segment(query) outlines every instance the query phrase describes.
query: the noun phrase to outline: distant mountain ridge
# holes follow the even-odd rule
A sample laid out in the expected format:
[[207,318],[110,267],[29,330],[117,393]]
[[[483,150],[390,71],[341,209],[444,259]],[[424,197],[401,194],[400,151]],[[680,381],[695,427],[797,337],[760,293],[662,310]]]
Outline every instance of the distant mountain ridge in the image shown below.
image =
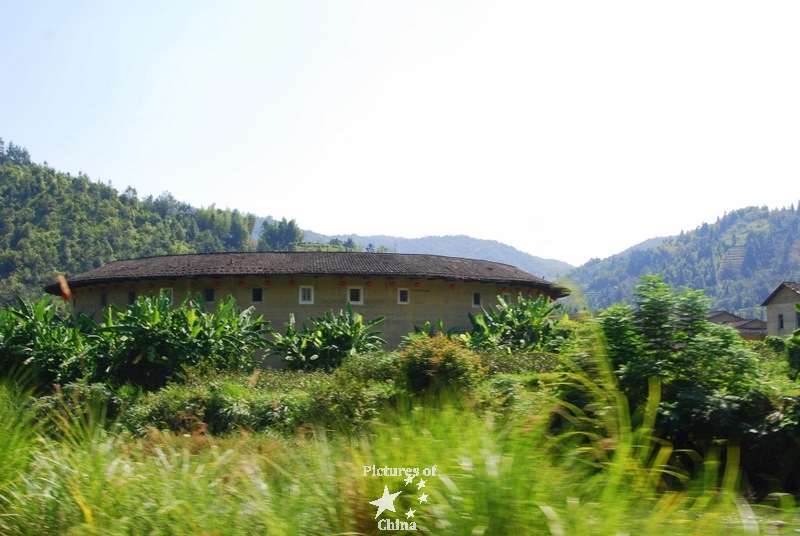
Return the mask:
[[351,238],[362,247],[372,244],[375,249],[384,246],[392,253],[427,254],[472,258],[509,264],[532,274],[552,281],[574,269],[574,266],[562,261],[542,258],[520,251],[513,247],[494,240],[478,239],[464,235],[430,236],[419,238],[405,238],[382,235],[324,235],[310,231],[304,231],[305,242],[326,243],[333,239],[345,240]]

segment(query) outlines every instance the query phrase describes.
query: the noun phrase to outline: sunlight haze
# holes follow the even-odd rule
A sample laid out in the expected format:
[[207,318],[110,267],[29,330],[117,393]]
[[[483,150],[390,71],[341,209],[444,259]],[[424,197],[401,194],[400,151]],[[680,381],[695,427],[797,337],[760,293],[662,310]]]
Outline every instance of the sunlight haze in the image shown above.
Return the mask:
[[800,3],[690,2],[388,1],[285,2],[89,2],[36,1],[7,3],[0,18],[0,37],[5,63],[0,86],[0,137],[29,149],[32,160],[124,190],[130,185],[143,197],[168,191],[180,201],[296,220],[299,227],[328,235],[390,235],[409,238],[459,234],[500,241],[528,253],[579,265],[594,257],[606,257],[652,237],[676,235],[750,204],[778,208],[799,203],[800,91]]

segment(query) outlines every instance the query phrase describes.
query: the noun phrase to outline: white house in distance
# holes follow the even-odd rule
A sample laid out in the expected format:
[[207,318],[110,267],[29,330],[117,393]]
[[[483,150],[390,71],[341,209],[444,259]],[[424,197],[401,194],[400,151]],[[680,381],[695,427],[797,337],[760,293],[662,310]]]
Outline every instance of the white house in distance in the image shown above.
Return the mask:
[[792,282],[782,282],[761,305],[766,308],[767,326],[767,334],[780,336],[791,335],[796,329],[800,328],[800,313],[797,311],[796,304],[800,303],[800,283]]
[[[298,323],[308,318],[321,316],[327,311],[339,312],[349,303],[368,320],[385,315],[385,321],[375,327],[392,348],[417,326],[442,320],[446,329],[457,328],[468,332],[471,328],[469,314],[496,306],[498,296],[507,302],[515,303],[519,295],[534,297],[542,295],[555,299],[568,295],[570,290],[509,265],[489,261],[432,255],[352,252],[236,252],[222,253],[172,255],[115,261],[85,273],[67,277],[74,308],[95,317],[111,303],[121,307],[136,300],[139,295],[166,291],[175,295],[175,304],[189,293],[199,294],[210,310],[221,300],[231,294],[242,308],[253,306],[276,330],[281,331],[290,314],[294,314]],[[44,288],[50,294],[61,295],[61,290],[57,282]]]

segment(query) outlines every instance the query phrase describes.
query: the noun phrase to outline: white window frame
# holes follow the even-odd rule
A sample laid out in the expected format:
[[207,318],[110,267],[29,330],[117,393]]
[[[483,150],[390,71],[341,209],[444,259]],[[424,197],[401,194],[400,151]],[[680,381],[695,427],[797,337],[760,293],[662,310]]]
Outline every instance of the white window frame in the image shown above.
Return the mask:
[[[304,305],[314,305],[314,294],[315,294],[313,285],[299,285],[299,304]],[[304,301],[304,291],[308,290],[310,294],[310,299]]]
[[[349,286],[347,289],[347,301],[352,305],[364,305],[364,291],[362,286]],[[359,294],[359,300],[355,301],[350,300],[351,294],[353,290],[357,290]]]
[[[474,308],[481,308],[482,306],[482,294],[479,292],[472,292],[471,294],[472,306]],[[479,303],[476,303],[476,295],[477,297],[477,302]]]
[[[397,291],[397,303],[401,305],[408,305],[410,302],[410,294],[408,289],[406,288],[398,288]],[[405,293],[406,300],[404,302],[401,298],[401,295],[404,291]]]

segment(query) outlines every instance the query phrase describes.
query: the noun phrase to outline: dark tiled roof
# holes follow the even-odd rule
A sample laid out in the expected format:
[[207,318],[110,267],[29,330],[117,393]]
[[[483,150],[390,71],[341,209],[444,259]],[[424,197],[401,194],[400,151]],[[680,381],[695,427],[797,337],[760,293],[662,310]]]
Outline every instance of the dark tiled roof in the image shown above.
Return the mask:
[[770,301],[784,288],[788,288],[799,294],[800,294],[800,284],[795,282],[782,282],[770,295],[761,305],[766,307]]
[[[533,286],[554,297],[562,297],[570,294],[569,289],[552,283],[509,265],[488,261],[434,255],[350,252],[246,252],[242,253],[222,253],[174,255],[115,261],[85,273],[68,278],[69,285],[74,288],[105,282],[115,282],[140,279],[161,279],[257,275],[263,277],[282,275],[392,277],[494,282]],[[61,294],[57,283],[44,288],[51,294]]]

